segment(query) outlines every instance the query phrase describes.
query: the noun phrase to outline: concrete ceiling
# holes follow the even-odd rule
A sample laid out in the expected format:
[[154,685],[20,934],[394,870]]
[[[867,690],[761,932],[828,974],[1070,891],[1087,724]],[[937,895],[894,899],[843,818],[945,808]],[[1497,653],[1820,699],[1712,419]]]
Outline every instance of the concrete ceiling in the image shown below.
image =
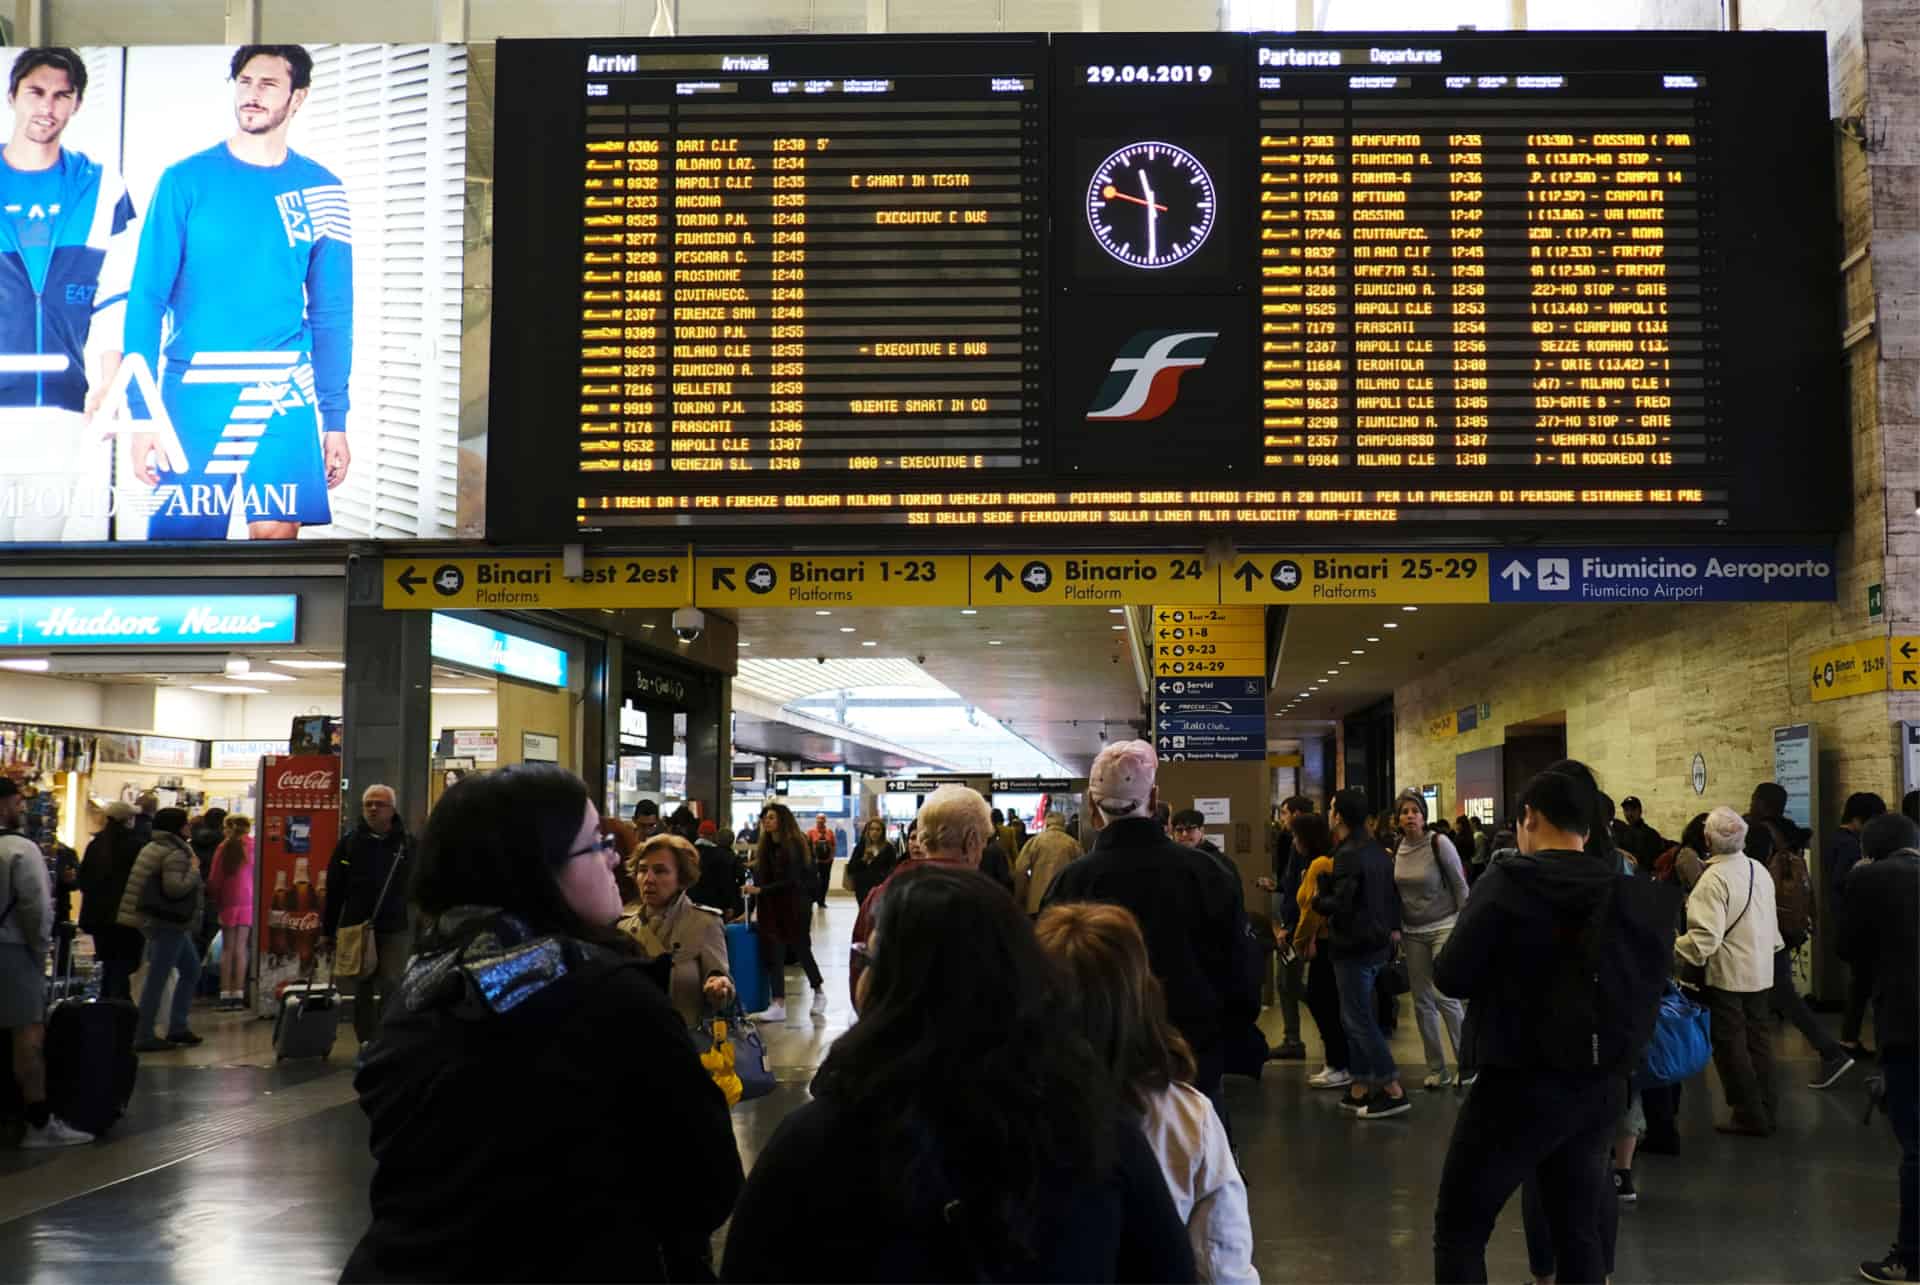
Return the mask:
[[[1425,606],[1411,612],[1401,607],[1340,605],[1291,608],[1285,613],[1280,649],[1268,697],[1274,735],[1324,735],[1327,723],[1388,698],[1407,679],[1463,655],[1490,637],[1552,608],[1510,605]],[[1461,703],[1490,699],[1491,692],[1461,692]]]
[[824,616],[811,611],[780,608],[735,611],[742,657],[794,659],[817,665],[817,660],[906,658],[1075,773],[1086,773],[1106,737],[1125,739],[1143,714],[1138,677],[1128,651],[1127,618],[1100,608],[981,608],[973,615],[956,608],[836,609]]

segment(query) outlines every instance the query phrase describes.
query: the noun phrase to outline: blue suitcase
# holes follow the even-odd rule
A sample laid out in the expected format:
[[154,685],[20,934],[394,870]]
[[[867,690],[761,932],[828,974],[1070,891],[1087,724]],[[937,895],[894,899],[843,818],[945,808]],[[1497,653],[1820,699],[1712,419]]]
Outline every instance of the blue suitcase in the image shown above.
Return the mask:
[[761,963],[761,950],[756,931],[751,921],[727,924],[725,930],[729,969],[741,1009],[744,1013],[757,1013],[768,1007],[769,997],[766,976]]

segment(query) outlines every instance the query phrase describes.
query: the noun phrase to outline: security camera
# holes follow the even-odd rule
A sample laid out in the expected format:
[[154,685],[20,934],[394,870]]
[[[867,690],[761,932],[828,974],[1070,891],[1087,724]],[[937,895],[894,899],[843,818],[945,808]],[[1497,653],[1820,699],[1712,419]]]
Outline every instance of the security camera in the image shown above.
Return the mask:
[[927,662],[927,657],[924,653],[916,655],[915,659],[916,664],[923,665]]
[[672,614],[671,625],[676,638],[683,643],[691,643],[696,641],[703,635],[705,624],[705,615],[700,609],[693,607],[686,607],[675,610]]
[[823,666],[828,663],[828,658],[824,655],[820,655],[816,657],[816,663]]

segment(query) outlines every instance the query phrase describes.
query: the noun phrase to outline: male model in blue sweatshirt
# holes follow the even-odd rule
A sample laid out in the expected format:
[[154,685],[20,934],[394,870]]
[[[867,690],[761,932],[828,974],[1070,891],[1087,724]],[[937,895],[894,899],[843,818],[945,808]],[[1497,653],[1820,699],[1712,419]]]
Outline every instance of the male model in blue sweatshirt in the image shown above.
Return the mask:
[[222,539],[237,505],[253,539],[295,539],[301,527],[332,522],[328,491],[344,482],[351,462],[346,435],[352,344],[352,228],[346,192],[335,174],[286,146],[289,123],[308,97],[313,60],[300,45],[241,46],[230,61],[237,130],[224,142],[172,165],[161,177],[146,217],[126,312],[125,349],[154,365],[161,352],[163,319],[167,325],[160,395],[178,442],[180,459],[153,433],[133,436],[133,469],[139,480],[159,488],[149,539]]
[[[84,427],[104,398],[121,361],[121,325],[135,250],[134,209],[121,178],[107,166],[62,145],[61,139],[83,102],[89,74],[80,54],[65,47],[35,47],[18,54],[8,74],[7,101],[13,117],[12,134],[0,152],[0,451],[7,463],[0,485],[0,541],[105,538],[110,484],[107,462]],[[90,345],[97,354],[98,377],[90,383],[85,358]]]

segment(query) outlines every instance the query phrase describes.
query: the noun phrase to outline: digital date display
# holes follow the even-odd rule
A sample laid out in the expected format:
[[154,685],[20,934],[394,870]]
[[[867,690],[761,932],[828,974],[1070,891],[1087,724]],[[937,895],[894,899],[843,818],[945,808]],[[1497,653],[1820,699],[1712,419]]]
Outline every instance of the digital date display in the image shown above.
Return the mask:
[[1206,64],[1190,64],[1101,63],[1087,65],[1079,69],[1078,82],[1090,86],[1166,86],[1223,84],[1226,79],[1226,67]]

